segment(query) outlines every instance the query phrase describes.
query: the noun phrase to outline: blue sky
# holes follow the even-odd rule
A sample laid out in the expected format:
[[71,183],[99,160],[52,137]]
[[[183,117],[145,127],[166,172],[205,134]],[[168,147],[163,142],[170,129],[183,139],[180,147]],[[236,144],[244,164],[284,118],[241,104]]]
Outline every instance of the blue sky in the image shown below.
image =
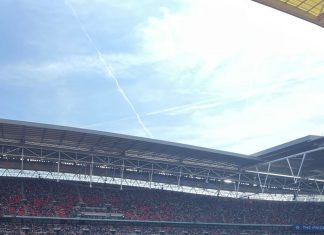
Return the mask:
[[0,117],[4,118],[71,126],[147,137],[249,154],[280,143],[311,134],[324,135],[324,56],[324,29],[248,0],[232,1],[185,1],[181,0],[159,1],[60,0],[56,1],[1,0],[0,8]]

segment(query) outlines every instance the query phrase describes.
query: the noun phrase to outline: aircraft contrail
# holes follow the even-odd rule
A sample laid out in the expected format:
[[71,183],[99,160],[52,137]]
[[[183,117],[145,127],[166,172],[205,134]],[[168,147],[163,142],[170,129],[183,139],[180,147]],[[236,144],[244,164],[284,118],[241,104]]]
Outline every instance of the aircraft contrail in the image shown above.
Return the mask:
[[89,34],[87,30],[81,21],[79,16],[74,8],[72,4],[65,0],[65,4],[70,8],[74,16],[88,40],[95,50],[99,59],[103,66],[106,74],[107,75],[113,79],[118,90],[121,95],[126,102],[129,106],[136,117],[137,120],[140,125],[148,137],[153,137],[152,133],[149,130],[145,125],[139,114],[127,95],[126,94],[122,87],[121,87],[117,78],[112,71],[110,67],[106,62],[103,57],[101,52],[98,48]]
[[224,102],[216,102],[216,99],[214,98],[212,99],[208,99],[198,102],[180,105],[167,108],[154,111],[150,112],[145,114],[145,116],[150,116],[163,114],[182,113],[188,111],[195,110],[199,110],[217,106],[224,104]]

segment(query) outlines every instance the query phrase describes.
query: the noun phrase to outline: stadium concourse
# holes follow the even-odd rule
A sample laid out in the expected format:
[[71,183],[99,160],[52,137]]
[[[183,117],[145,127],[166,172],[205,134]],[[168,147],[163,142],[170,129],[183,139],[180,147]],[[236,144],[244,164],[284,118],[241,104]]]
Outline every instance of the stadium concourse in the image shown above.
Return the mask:
[[296,234],[304,232],[323,233],[324,209],[323,196],[324,182],[323,162],[324,138],[320,136],[308,136],[250,155],[246,155],[124,135],[66,127],[1,119],[0,127],[0,234],[166,234]]

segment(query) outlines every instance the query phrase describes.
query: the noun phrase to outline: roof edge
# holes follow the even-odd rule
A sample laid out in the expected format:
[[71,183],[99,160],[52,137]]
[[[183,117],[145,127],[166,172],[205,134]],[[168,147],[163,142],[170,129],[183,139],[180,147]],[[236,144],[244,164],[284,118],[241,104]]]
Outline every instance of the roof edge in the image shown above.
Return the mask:
[[274,146],[264,150],[262,150],[253,154],[250,155],[256,157],[257,157],[276,151],[285,148],[300,144],[302,143],[311,141],[323,138],[323,136],[312,135],[308,135],[291,141],[289,141],[285,143]]
[[249,155],[242,154],[208,148],[185,144],[167,141],[163,140],[153,139],[145,137],[134,136],[109,132],[88,129],[75,127],[64,126],[60,125],[40,123],[27,121],[21,121],[17,120],[7,119],[0,118],[0,123],[7,124],[25,126],[33,127],[37,128],[54,129],[64,131],[68,131],[88,134],[104,136],[111,137],[126,139],[137,141],[141,141],[150,143],[166,145],[194,150],[199,151],[203,151],[211,153],[219,154],[224,155],[228,155],[249,160],[258,160],[253,157]]
[[264,5],[275,9],[288,14],[296,17],[314,24],[320,26],[320,27],[324,27],[324,20],[322,15],[321,15],[317,17],[310,14],[299,9],[289,5],[283,2],[276,0],[251,0],[253,1]]

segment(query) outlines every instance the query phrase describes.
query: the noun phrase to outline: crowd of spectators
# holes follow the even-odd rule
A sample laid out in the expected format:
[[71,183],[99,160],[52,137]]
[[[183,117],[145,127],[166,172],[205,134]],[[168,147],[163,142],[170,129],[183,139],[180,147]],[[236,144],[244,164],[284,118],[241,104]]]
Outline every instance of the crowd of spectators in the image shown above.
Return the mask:
[[0,215],[4,215],[64,217],[74,217],[73,208],[82,205],[99,208],[110,205],[113,212],[123,214],[125,219],[144,220],[171,221],[204,222],[231,223],[264,224],[322,224],[324,220],[324,204],[317,202],[286,202],[225,198],[214,196],[206,196],[159,190],[127,187],[122,190],[112,185],[98,184],[94,184],[91,189],[88,184],[77,182],[60,182],[37,179],[0,178]]

